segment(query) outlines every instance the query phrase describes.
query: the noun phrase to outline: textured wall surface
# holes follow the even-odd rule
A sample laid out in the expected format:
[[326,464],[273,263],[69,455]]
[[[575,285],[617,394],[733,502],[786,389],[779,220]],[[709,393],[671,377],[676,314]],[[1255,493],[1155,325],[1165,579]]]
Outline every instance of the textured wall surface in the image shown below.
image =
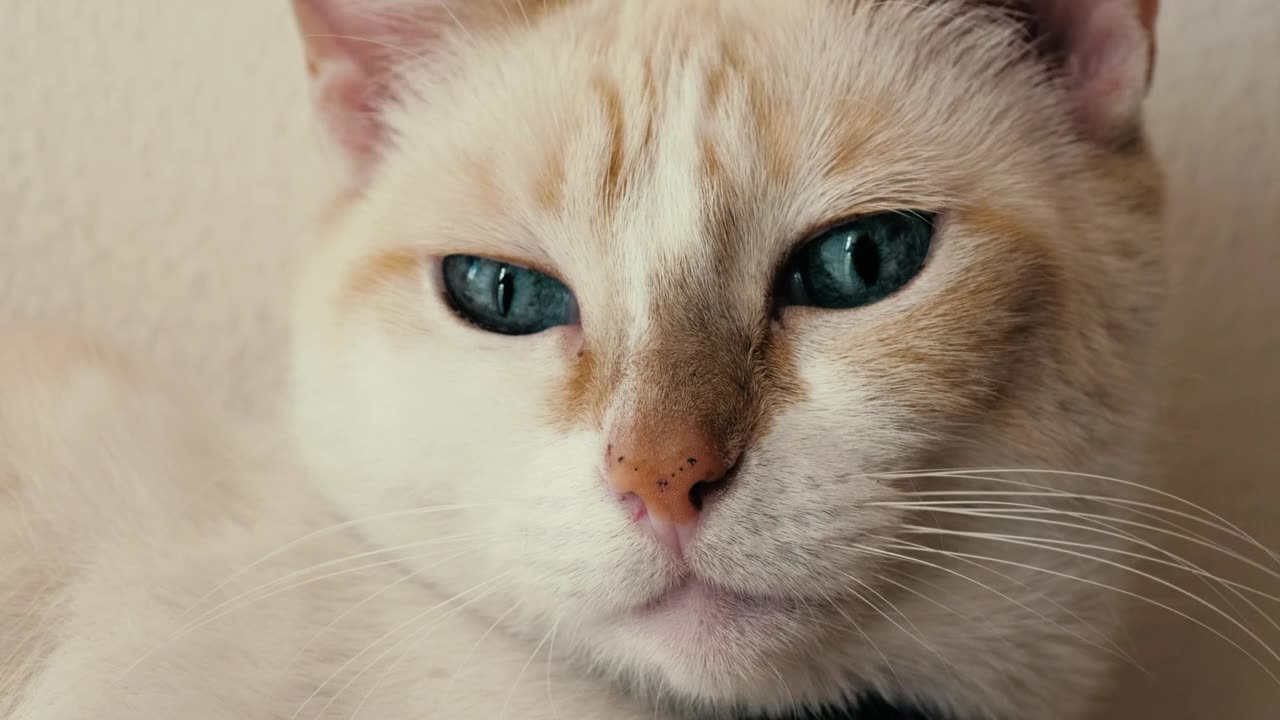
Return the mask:
[[[297,49],[284,0],[135,0],[91,3],[80,0],[0,0],[0,203],[0,311],[79,320],[185,373],[231,407],[256,412],[272,406],[280,383],[285,338],[283,312],[292,260],[305,241],[303,226],[327,180],[309,126]],[[1280,4],[1272,0],[1165,0],[1157,90],[1149,108],[1155,137],[1168,166],[1173,192],[1170,242],[1174,268],[1170,354],[1176,389],[1162,441],[1159,466],[1173,490],[1225,515],[1280,548],[1280,286],[1273,277],[1280,265]],[[1129,672],[1119,683],[1107,719],[1280,718],[1280,688],[1245,658],[1205,632],[1153,611],[1132,640],[1152,676]]]

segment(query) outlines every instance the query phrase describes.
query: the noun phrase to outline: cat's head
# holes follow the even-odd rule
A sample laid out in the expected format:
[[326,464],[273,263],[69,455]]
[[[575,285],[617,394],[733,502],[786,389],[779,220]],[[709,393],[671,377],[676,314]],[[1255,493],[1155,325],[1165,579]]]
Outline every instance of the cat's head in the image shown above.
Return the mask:
[[[1133,476],[1146,404],[1143,363],[1161,282],[1160,181],[1141,134],[1140,107],[1150,76],[1154,3],[1135,0],[942,1],[898,0],[296,0],[319,112],[348,165],[351,187],[324,220],[297,310],[296,407],[302,443],[330,497],[382,543],[405,547],[406,561],[440,587],[538,640],[554,632],[557,654],[573,654],[653,697],[707,707],[767,710],[843,700],[868,690],[978,716],[1047,717],[1077,706],[1112,652],[1103,584],[1116,583],[1114,567],[1054,551],[1053,542],[1089,542],[1081,520],[1063,521],[1063,506],[1106,520],[1115,507],[1059,494],[1116,495],[1116,484],[1030,470],[1047,469]],[[946,476],[918,470],[996,468]]]

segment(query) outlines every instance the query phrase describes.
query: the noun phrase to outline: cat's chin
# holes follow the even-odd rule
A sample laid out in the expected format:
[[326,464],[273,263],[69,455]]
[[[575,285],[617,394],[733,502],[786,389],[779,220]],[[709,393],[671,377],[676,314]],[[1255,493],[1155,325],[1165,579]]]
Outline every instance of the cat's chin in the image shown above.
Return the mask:
[[691,578],[617,617],[612,621],[632,659],[661,677],[662,686],[678,694],[702,701],[736,703],[748,690],[743,683],[753,675],[749,668],[760,668],[761,681],[772,678],[771,661],[800,638],[803,613],[794,601],[778,598],[747,595],[698,578]]

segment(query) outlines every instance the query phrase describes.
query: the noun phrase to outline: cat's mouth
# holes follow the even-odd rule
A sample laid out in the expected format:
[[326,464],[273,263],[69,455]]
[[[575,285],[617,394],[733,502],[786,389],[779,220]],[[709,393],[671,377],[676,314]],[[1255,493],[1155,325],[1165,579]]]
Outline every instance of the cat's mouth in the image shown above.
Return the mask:
[[679,584],[633,609],[632,615],[643,618],[649,618],[670,615],[678,616],[685,619],[694,618],[713,623],[718,619],[729,620],[748,615],[777,612],[784,609],[787,604],[778,599],[750,595],[727,589],[692,575]]

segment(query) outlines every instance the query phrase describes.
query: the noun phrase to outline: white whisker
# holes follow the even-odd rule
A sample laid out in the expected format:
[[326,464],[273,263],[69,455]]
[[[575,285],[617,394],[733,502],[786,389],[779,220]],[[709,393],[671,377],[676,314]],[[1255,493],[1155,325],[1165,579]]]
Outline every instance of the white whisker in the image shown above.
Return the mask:
[[473,655],[486,638],[513,612],[522,605],[523,600],[517,602],[495,620],[477,640],[459,663],[458,669],[452,675],[437,704],[436,708],[430,717],[434,717],[438,713],[444,702],[449,696],[456,681]]
[[421,640],[424,634],[428,634],[447,620],[474,603],[482,600],[497,591],[498,587],[492,587],[460,604],[434,620],[428,626],[410,632],[406,637],[392,644],[343,685],[317,714],[317,719],[325,713],[329,706],[362,676],[374,667],[399,646],[404,645],[404,650],[384,670],[379,678],[364,695],[351,714],[349,720],[355,720],[362,708],[413,649],[415,643]]
[[782,675],[771,661],[765,659],[765,662],[778,680],[784,690],[787,694],[788,700],[788,705],[792,707],[796,706],[796,700],[792,691]]
[[554,630],[554,627],[536,644],[528,659],[517,675],[509,692],[505,701],[499,717],[504,720],[508,717],[509,707],[514,697],[520,682],[530,666]]
[[[1131,552],[1116,548],[1082,545],[1078,547],[1103,550],[1182,570],[1196,576],[1203,582],[1234,611],[1240,613],[1233,603],[1214,583],[1219,583],[1279,631],[1280,623],[1243,593],[1250,593],[1280,604],[1280,598],[1255,588],[1221,577],[1178,555],[1130,533],[1123,532],[1109,524],[1105,516],[1099,516],[1092,521],[1103,527],[1051,520],[1014,514],[1008,510],[964,509],[956,508],[936,509],[932,512],[949,513],[984,518],[1033,523],[1080,530],[1130,542],[1164,556],[1167,560]],[[1091,520],[1093,514],[1072,512],[1033,506],[1023,512],[1038,514],[1059,514],[1069,516],[1085,516]],[[1065,541],[1039,537],[1035,539],[1061,544]],[[1139,527],[1148,527],[1139,523]]]
[[[927,506],[932,513],[948,514],[972,517],[1041,524],[1056,527],[1081,530],[1128,541],[1161,554],[1170,559],[1166,560],[1124,551],[1117,548],[1106,548],[1110,551],[1177,568],[1228,586],[1234,590],[1246,592],[1280,603],[1280,597],[1235,581],[1218,576],[1164,548],[1130,533],[1123,532],[1114,527],[1108,528],[1027,516],[1020,513],[1061,515],[1091,520],[1104,526],[1113,521],[1119,524],[1136,525],[1141,528],[1163,533],[1172,533],[1172,531],[1101,515],[1012,503],[996,503],[996,508],[974,507],[937,506],[930,504],[888,504],[903,507],[910,505],[915,509]],[[1208,543],[1208,548],[1236,557],[1231,551]],[[1264,567],[1258,569],[1280,579],[1280,574],[1273,573]],[[1037,540],[1058,542],[1062,541],[1036,537]],[[1190,540],[1174,533],[1175,537]],[[1246,562],[1246,558],[1236,558]]]
[[827,595],[819,590],[819,594],[848,621],[851,627],[871,646],[884,662],[887,670],[894,678],[895,682],[898,686],[902,686],[902,681],[886,655],[874,641],[842,607]]
[[1237,619],[1201,597],[1173,583],[1129,565],[1073,550],[1067,548],[1115,553],[1123,556],[1173,567],[1230,584],[1211,574],[1199,571],[1168,561],[1116,548],[1051,538],[1029,537],[996,533],[985,533],[951,530],[942,530],[920,526],[905,526],[905,530],[919,534],[954,536],[1009,543],[1022,546],[1048,550],[1101,563],[1140,576],[1174,590],[1204,606],[1245,632],[1280,662],[1280,655],[1275,652],[1250,629]]
[[552,665],[554,653],[556,636],[561,620],[558,618],[552,628],[551,640],[548,649],[546,668],[546,676],[547,696],[548,704],[551,710],[553,718],[559,719],[558,712],[552,688]]
[[435,569],[464,555],[465,551],[450,556],[425,568],[415,570],[384,586],[372,594],[357,602],[335,617],[324,626],[315,632],[300,648],[286,667],[292,667],[319,638],[356,610],[374,600],[381,595],[404,583],[429,571]]
[[973,469],[956,469],[910,473],[886,473],[874,474],[870,476],[899,477],[921,475],[927,477],[950,477],[994,481],[989,475],[1002,473],[1017,474],[1036,474],[1078,478],[1108,482],[1154,494],[1198,511],[1221,524],[1222,528],[1243,541],[1252,545],[1261,551],[1274,561],[1280,563],[1280,555],[1222,516],[1192,501],[1169,492],[1136,482],[1097,474],[1062,470],[1001,468],[977,468]]
[[[1279,685],[1280,679],[1264,662],[1238,642],[1219,630],[1184,612],[1146,596],[1098,581],[1028,564],[1010,560],[941,549],[888,537],[879,537],[880,540],[898,544],[910,550],[933,553],[951,557],[964,557],[977,560],[999,563],[1079,582],[1127,596],[1163,609],[1191,622],[1212,633],[1238,650],[1254,662]],[[1191,596],[1203,603],[1199,598],[1157,578],[1147,576],[1152,580],[1167,585],[1171,588]],[[1245,627],[1240,627],[1257,641],[1274,657],[1274,652]],[[1121,569],[1134,571],[1121,564],[1114,563]],[[1227,615],[1228,622],[1241,625]],[[1222,612],[1210,604],[1204,603],[1217,612]],[[1078,553],[1085,559],[1099,560]],[[1038,546],[1042,549],[1052,549],[1046,546]],[[1034,547],[1033,543],[1025,543]]]
[[[1174,529],[1162,529],[1121,518],[1108,517],[1108,519],[1159,532],[1226,553],[1234,558],[1274,577],[1280,578],[1280,574],[1250,558],[1228,549],[1205,536],[1157,514],[1136,509],[1141,508],[1156,510],[1207,526],[1243,541],[1248,540],[1209,520],[1158,505],[1120,498],[1070,493],[1064,491],[1042,492],[1018,491],[981,491],[953,490],[949,491],[925,491],[909,493],[914,497],[961,497],[1058,498],[1066,500],[1095,502],[1123,509],[1125,513],[1145,517]],[[994,482],[1009,482],[1028,487],[1043,487],[1030,483],[993,479]],[[962,505],[971,502],[971,500],[955,500],[953,504]]]
[[508,571],[476,585],[441,602],[408,619],[380,636],[362,650],[350,658],[328,676],[308,697],[290,717],[290,720],[295,720],[304,709],[337,677],[344,672],[353,663],[390,637],[428,616],[432,613],[460,598],[484,587],[498,582],[511,573]]
[[[876,573],[874,577],[881,582],[891,585],[939,608],[966,623],[982,623],[988,625],[989,629],[995,630],[986,617],[976,618],[967,615],[931,597],[927,594],[901,581],[896,580],[880,573]],[[1004,643],[1009,644],[1008,639],[997,633],[992,632],[992,636],[998,636]],[[912,582],[924,582],[917,578],[911,577]]]
[[[293,571],[249,590],[244,591],[222,602],[191,620],[187,624],[175,631],[175,635],[180,635],[204,625],[225,615],[224,609],[258,593],[326,568],[356,560],[424,547],[475,540],[479,536],[469,535],[415,541],[395,546],[383,547],[321,562],[308,567]],[[291,589],[317,581],[354,571],[393,564],[404,561],[406,557],[397,557],[390,560],[339,571],[335,574],[327,574],[314,578],[309,578],[300,584],[291,585],[284,589]],[[254,598],[240,608],[280,593],[273,592]]]
[[388,512],[369,517],[344,521],[309,533],[293,540],[265,554],[234,573],[198,599],[181,615],[185,617],[196,608],[247,572],[291,549],[311,540],[333,533],[338,532],[372,522],[423,515],[484,507],[479,504],[462,504],[458,505],[429,506]]
[[[925,641],[914,624],[891,603],[885,602],[900,615],[915,629],[914,633],[898,622],[876,605],[851,588],[846,590],[884,618],[905,635],[913,640],[936,657],[944,664],[954,669],[951,662]],[[866,583],[847,573],[840,573],[847,578],[869,589]],[[883,595],[871,589],[880,599],[884,600]]]
[[465,35],[472,48],[478,48],[479,46],[475,36],[471,32],[460,20],[448,3],[438,4],[447,14],[461,33]]
[[[896,559],[903,562],[914,563],[954,576],[978,586],[1022,609],[1047,623],[1061,632],[1074,638],[1082,643],[1100,650],[1128,662],[1135,662],[1126,653],[1085,637],[1013,597],[961,572],[945,566],[883,548],[860,545],[853,546],[841,545],[833,545],[836,547],[857,552],[863,552]],[[909,546],[917,544],[891,538],[878,537],[878,539]],[[1094,633],[1103,636],[1096,628],[1089,626]]]

